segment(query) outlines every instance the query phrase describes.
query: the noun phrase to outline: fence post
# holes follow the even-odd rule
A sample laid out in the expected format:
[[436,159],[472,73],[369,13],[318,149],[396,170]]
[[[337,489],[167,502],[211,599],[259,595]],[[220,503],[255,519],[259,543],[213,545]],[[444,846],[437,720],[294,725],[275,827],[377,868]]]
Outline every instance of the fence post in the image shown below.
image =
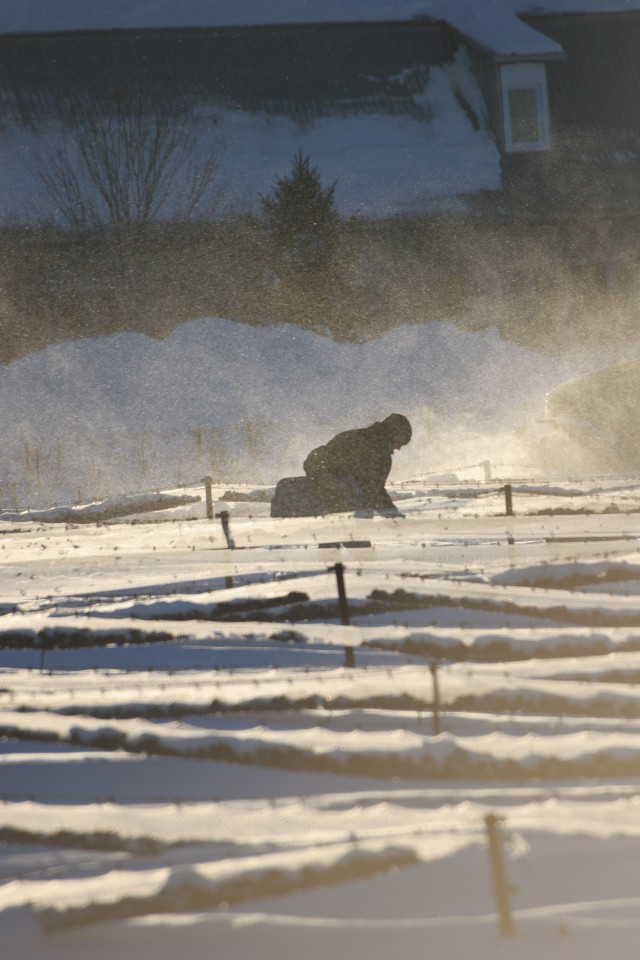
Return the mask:
[[40,635],[41,645],[40,670],[41,673],[44,672],[45,658],[45,654],[47,646],[47,637],[46,630],[42,630]]
[[511,915],[510,902],[511,887],[507,883],[502,853],[502,849],[499,825],[504,819],[495,814],[489,813],[484,817],[487,832],[493,883],[493,888],[500,919],[500,928],[503,936],[512,936],[515,932]]
[[[344,579],[344,565],[340,561],[329,569],[334,571],[336,575],[341,621],[342,625],[349,626],[350,622],[347,597]],[[345,667],[350,668],[355,667],[355,662],[354,651],[352,647],[345,645],[344,649],[345,657]]]
[[212,484],[212,477],[207,475],[204,479],[206,503],[206,515],[209,520],[213,519],[214,514],[213,511]]
[[337,562],[331,569],[335,571],[337,584],[339,602],[342,625],[350,625],[348,606],[344,578],[344,566],[341,562]]
[[[217,514],[216,517],[220,519],[227,546],[230,550],[235,548],[235,543],[230,534],[229,519],[229,512],[225,510]],[[231,589],[234,585],[233,576],[228,573],[225,577],[225,585],[227,589]],[[213,510],[211,514],[213,517]],[[211,478],[205,478],[206,480]]]
[[430,668],[433,684],[433,735],[437,736],[441,733],[440,720],[440,706],[439,687],[437,673],[438,668],[436,663],[431,663]]
[[484,480],[489,482],[492,478],[491,469],[491,465],[490,460],[486,459],[479,464],[483,468],[484,474]]
[[506,484],[504,487],[506,515],[511,516],[513,515],[512,488],[512,484]]
[[223,510],[219,514],[215,515],[220,519],[227,546],[230,550],[235,548],[235,543],[230,534],[229,519],[229,511]]

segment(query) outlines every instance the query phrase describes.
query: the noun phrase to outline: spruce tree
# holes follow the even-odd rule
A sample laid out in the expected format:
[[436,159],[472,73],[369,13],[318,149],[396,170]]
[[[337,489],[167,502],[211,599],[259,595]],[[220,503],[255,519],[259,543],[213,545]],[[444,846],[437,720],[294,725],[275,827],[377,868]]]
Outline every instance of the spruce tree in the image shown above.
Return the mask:
[[300,268],[307,272],[325,277],[331,266],[335,253],[338,236],[338,217],[334,197],[336,183],[324,189],[317,166],[312,168],[310,158],[299,151],[293,158],[291,172],[286,176],[277,176],[271,196],[260,196],[264,221],[271,236],[279,259],[294,268]]

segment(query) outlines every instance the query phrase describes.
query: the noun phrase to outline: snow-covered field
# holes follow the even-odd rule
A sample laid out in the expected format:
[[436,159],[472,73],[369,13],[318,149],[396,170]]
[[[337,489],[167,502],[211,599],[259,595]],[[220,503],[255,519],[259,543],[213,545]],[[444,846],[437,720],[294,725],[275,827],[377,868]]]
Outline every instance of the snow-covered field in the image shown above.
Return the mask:
[[[220,957],[387,959],[395,954],[452,958],[600,958],[605,947],[632,957],[640,928],[640,699],[640,551],[637,531],[640,485],[636,480],[537,483],[512,479],[514,516],[506,516],[503,480],[474,479],[439,484],[418,475],[389,486],[403,516],[340,515],[306,520],[270,519],[267,487],[215,487],[215,512],[230,511],[230,549],[219,518],[207,519],[203,487],[164,491],[162,498],[111,502],[85,510],[0,516],[0,931],[4,956],[26,958],[200,958],[205,951]],[[503,938],[496,915],[485,819],[498,815],[515,935]],[[343,563],[350,623],[341,623],[335,563]]]
[[[551,478],[527,457],[529,434],[544,411],[544,393],[583,370],[639,355],[638,343],[569,356],[546,357],[502,342],[491,316],[475,316],[476,333],[436,322],[399,326],[376,342],[344,345],[291,326],[256,328],[207,317],[175,328],[162,342],[131,333],[54,345],[4,367],[0,381],[0,917],[1,960],[148,960],[301,960],[419,960],[596,960],[635,957],[640,929],[640,479]],[[372,216],[459,209],[464,193],[501,188],[498,152],[486,133],[474,129],[454,93],[459,87],[482,116],[464,61],[431,72],[423,122],[403,116],[327,117],[301,128],[288,119],[220,110],[215,127],[221,197],[231,209],[251,210],[301,149],[335,188],[340,214]],[[308,450],[344,427],[364,425],[394,410],[408,414],[415,430],[412,443],[395,456],[391,491],[403,516],[343,515],[299,521],[270,518],[269,501],[277,477],[298,472]],[[441,0],[331,3],[318,15],[304,3],[126,3],[30,2],[0,16],[4,31],[168,25],[202,23],[306,22],[310,18],[395,18],[448,10]],[[5,122],[0,150],[0,220],[17,223],[43,209],[33,159],[42,135]],[[475,5],[457,4],[472,36],[496,49],[540,42],[512,13],[531,4],[496,0],[478,18]],[[501,936],[487,838],[487,817],[497,816],[514,934]],[[547,0],[540,9],[620,9],[615,0]],[[219,518],[207,519],[203,479],[214,475],[215,513],[230,511],[231,547]],[[338,602],[337,564],[343,564],[349,624]],[[205,149],[214,123],[205,113],[198,120]],[[512,484],[514,516],[506,516],[504,483]]]
[[[471,479],[473,473],[460,471],[487,458],[501,466],[526,459],[525,445],[544,413],[545,392],[587,369],[613,361],[603,346],[590,354],[577,348],[574,356],[545,356],[502,340],[495,326],[473,333],[442,322],[403,324],[372,343],[342,343],[290,325],[257,327],[207,317],[177,326],[163,341],[129,332],[56,344],[8,364],[0,376],[0,509],[43,507],[171,487],[211,475],[222,482],[274,482],[281,476],[298,473],[310,448],[326,441],[339,430],[368,424],[396,410],[410,416],[415,439],[394,457],[395,478],[445,474]],[[626,345],[625,360],[640,354],[640,343]]]

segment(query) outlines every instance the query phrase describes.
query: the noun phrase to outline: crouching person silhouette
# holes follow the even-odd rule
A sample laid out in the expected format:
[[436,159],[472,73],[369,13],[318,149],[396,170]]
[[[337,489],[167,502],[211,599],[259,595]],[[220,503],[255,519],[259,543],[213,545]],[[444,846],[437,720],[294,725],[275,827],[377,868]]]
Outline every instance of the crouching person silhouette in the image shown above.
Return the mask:
[[393,413],[381,422],[377,422],[366,428],[349,430],[338,434],[325,445],[312,450],[304,462],[304,470],[313,494],[321,505],[321,512],[328,513],[359,510],[397,510],[385,488],[385,484],[391,470],[393,452],[408,443],[412,435],[412,427],[405,415]]
[[385,488],[385,484],[391,469],[393,452],[408,443],[412,435],[412,428],[407,418],[401,414],[392,414],[384,420],[365,428],[349,430],[338,434],[325,445],[311,451],[304,462],[305,476],[283,478],[277,483],[271,505],[271,517],[297,517],[362,510],[383,510],[398,513]]

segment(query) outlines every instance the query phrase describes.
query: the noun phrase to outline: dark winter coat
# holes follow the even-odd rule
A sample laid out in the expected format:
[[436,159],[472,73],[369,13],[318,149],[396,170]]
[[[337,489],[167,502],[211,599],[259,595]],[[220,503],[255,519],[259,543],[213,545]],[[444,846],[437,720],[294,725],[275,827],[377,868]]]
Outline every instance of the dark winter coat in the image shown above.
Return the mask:
[[384,487],[392,466],[392,453],[396,446],[384,423],[377,422],[369,427],[345,431],[338,434],[325,445],[312,450],[304,462],[304,469],[316,494],[324,503],[327,511],[360,509],[387,509],[395,507]]

